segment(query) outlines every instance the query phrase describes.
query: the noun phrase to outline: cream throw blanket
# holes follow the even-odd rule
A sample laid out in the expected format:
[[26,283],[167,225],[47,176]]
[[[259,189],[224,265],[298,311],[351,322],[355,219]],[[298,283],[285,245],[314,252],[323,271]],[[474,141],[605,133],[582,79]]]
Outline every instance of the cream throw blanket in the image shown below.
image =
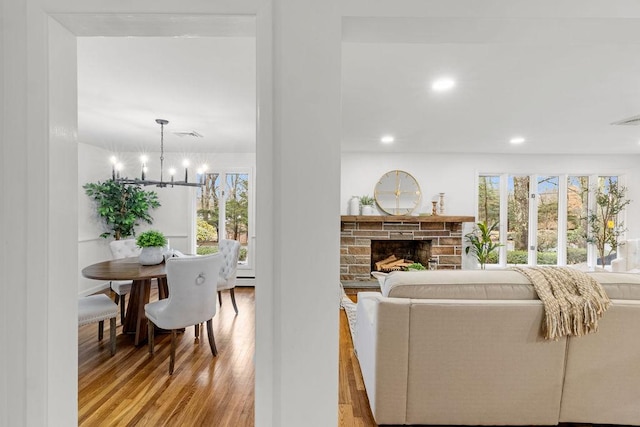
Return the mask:
[[547,266],[543,267],[515,267],[514,269],[527,277],[531,282],[544,306],[545,314],[543,329],[546,340],[557,340],[564,336],[580,336],[597,331],[598,321],[611,304],[610,300],[599,282],[583,272],[572,268]]

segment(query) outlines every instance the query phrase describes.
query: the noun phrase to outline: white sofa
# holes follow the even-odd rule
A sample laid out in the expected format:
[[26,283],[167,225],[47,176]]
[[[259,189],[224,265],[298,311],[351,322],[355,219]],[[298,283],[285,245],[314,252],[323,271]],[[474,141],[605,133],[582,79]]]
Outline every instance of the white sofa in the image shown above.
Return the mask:
[[544,309],[527,279],[515,271],[440,271],[391,273],[382,283],[382,292],[366,292],[358,294],[355,346],[372,412],[378,424],[513,425],[554,425],[560,422],[640,425],[640,275],[619,273],[589,273],[602,283],[613,303],[601,321],[598,332],[587,336],[551,341],[544,340],[540,333]]
[[640,239],[629,239],[617,248],[617,258],[611,261],[611,270],[615,272],[631,272],[640,273]]

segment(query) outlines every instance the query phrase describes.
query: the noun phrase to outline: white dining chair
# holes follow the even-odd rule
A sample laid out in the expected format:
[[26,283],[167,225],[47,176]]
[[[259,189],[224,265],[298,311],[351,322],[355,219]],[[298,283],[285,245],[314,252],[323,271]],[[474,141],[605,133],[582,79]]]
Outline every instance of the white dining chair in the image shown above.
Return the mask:
[[216,313],[216,300],[217,280],[222,262],[222,256],[218,254],[214,255],[171,258],[166,260],[166,272],[169,291],[168,298],[146,304],[145,311],[148,323],[149,354],[154,355],[154,326],[171,331],[171,340],[169,374],[173,374],[174,368],[177,329],[198,325],[206,321],[209,342],[212,354],[216,357],[217,353],[212,325],[212,320]]
[[236,314],[238,314],[238,310],[236,302],[234,289],[236,285],[237,268],[238,264],[240,249],[240,244],[237,240],[221,239],[218,244],[218,251],[224,258],[218,279],[217,290],[218,288],[218,298],[221,308],[222,306],[222,300],[221,291],[226,290],[230,291],[231,300]]
[[[118,259],[138,256],[142,249],[138,247],[135,239],[123,239],[121,240],[113,240],[109,245],[113,259]],[[115,295],[115,303],[120,305],[120,316],[121,324],[124,324],[126,298],[126,294],[130,293],[132,284],[132,280],[127,280],[123,281],[111,281],[110,286]]]
[[99,294],[78,298],[78,326],[94,323],[98,322],[98,340],[103,340],[104,320],[110,320],[110,350],[112,357],[116,351],[116,319],[118,312],[118,306],[106,294]]

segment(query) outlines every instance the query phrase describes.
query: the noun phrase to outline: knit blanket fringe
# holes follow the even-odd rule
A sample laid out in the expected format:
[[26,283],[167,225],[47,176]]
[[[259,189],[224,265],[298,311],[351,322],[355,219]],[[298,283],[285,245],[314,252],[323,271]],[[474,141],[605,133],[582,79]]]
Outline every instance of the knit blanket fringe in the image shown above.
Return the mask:
[[543,323],[543,332],[546,339],[555,340],[565,336],[581,336],[598,331],[598,321],[611,304],[610,300],[600,283],[590,276],[578,270],[566,267],[543,266],[545,267],[514,267],[513,270],[517,271],[529,279],[544,306],[545,316]]

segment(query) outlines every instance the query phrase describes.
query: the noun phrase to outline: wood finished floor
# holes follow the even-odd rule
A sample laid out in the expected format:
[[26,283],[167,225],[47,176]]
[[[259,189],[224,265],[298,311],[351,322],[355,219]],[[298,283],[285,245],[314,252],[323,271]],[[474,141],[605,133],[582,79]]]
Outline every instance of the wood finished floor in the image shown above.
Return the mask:
[[[223,305],[214,318],[214,332],[219,354],[215,359],[211,354],[205,332],[199,344],[194,344],[194,327],[189,327],[183,334],[179,334],[175,370],[173,376],[168,376],[169,335],[156,336],[156,355],[151,358],[148,354],[146,345],[136,348],[131,336],[121,334],[121,326],[118,319],[117,352],[113,358],[109,356],[108,325],[105,326],[105,340],[97,342],[97,324],[79,327],[79,390],[78,405],[80,426],[254,426],[254,293],[253,288],[235,288],[240,315],[235,316],[228,293],[223,293]],[[339,380],[339,427],[367,427],[376,425],[371,413],[358,362],[354,353],[346,315],[340,311]],[[591,427],[590,424],[562,425],[562,427]],[[354,302],[356,296],[348,292]],[[152,300],[158,297],[152,293]]]
[[[254,426],[254,420],[254,293],[253,288],[235,288],[239,314],[235,316],[228,292],[223,292],[223,306],[218,308],[213,324],[218,356],[213,358],[206,338],[206,328],[199,344],[194,344],[194,328],[189,326],[183,334],[178,334],[175,370],[171,377],[168,373],[170,335],[157,335],[155,341],[155,356],[149,357],[146,345],[135,347],[131,336],[122,334],[119,318],[117,322],[117,351],[114,357],[109,355],[108,322],[105,326],[105,338],[99,343],[97,339],[97,324],[87,325],[79,328],[78,407],[79,415],[78,426]],[[158,298],[153,293],[151,300]]]

